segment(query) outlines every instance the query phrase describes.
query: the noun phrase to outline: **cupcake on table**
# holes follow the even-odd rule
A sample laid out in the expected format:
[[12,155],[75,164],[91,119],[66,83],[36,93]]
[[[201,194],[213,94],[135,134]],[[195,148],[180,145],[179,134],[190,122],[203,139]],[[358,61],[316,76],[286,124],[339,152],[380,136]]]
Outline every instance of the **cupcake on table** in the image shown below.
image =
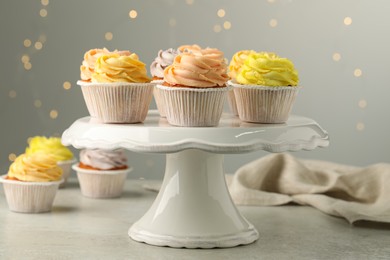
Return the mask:
[[[228,67],[228,74],[230,78],[230,80],[235,81],[236,81],[236,77],[241,68],[249,54],[257,53],[255,51],[251,50],[242,50],[237,52],[233,55]],[[238,114],[237,106],[233,88],[228,93],[228,103],[231,110],[233,114],[237,116]]]
[[140,61],[138,55],[129,51],[117,51],[111,52],[106,49],[93,49],[86,52],[80,69],[81,73],[81,79],[77,83],[81,87],[88,110],[91,116],[98,119],[104,123],[139,123],[145,120],[152,97],[154,85],[151,80],[147,75],[146,64]]
[[286,58],[280,57],[274,53],[264,52],[252,53],[248,55],[237,75],[235,80],[231,80],[230,83],[234,88],[234,92],[237,104],[237,108],[240,120],[247,122],[260,123],[283,123],[287,121],[294,102],[299,89],[298,84],[299,79],[297,71],[291,61]]
[[166,110],[167,121],[172,125],[193,127],[214,126],[218,125],[223,109],[223,105],[228,89],[226,83],[228,79],[227,72],[227,66],[221,54],[214,49],[210,52],[202,49],[194,48],[190,52],[188,47],[183,48],[179,47],[183,52],[175,58],[174,62],[164,70],[164,83],[156,86],[161,92],[164,98],[165,103],[169,105]]
[[[181,53],[180,51],[172,48],[165,50],[161,50],[159,51],[157,56],[151,64],[150,67],[150,71],[153,78],[152,84],[153,83],[159,84],[163,83],[164,71],[164,69],[173,63],[174,59],[177,55]],[[166,117],[166,111],[165,104],[159,90],[160,89],[154,88],[153,94],[156,102],[157,108],[161,117]]]
[[34,136],[29,141],[29,145],[26,149],[25,153],[28,155],[36,153],[43,153],[51,155],[57,162],[58,166],[62,168],[64,182],[60,186],[60,188],[65,187],[68,180],[71,174],[71,166],[76,160],[71,150],[66,147],[61,143],[61,139],[57,137],[50,137],[48,138],[44,136]]
[[91,149],[85,149],[80,151],[80,163],[72,165],[77,174],[83,196],[93,198],[111,198],[120,197],[123,191],[123,188],[127,175],[132,169],[128,167],[126,155],[122,149],[113,150]]
[[11,165],[7,174],[0,177],[0,183],[2,181],[7,202],[10,210],[15,212],[28,213],[38,213],[51,211],[54,199],[61,181],[63,183],[62,174],[62,169],[57,165],[57,161],[52,155],[44,153],[38,152],[31,154],[25,154],[19,155]]

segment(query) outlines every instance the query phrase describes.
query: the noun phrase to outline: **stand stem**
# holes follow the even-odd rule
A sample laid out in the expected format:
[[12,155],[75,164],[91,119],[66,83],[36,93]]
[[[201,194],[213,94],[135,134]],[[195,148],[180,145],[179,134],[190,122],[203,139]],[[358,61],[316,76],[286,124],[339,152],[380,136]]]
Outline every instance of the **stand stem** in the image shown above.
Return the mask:
[[130,228],[129,234],[134,240],[154,245],[195,248],[229,247],[251,243],[259,237],[256,230],[238,211],[232,201],[226,185],[223,169],[223,155],[211,153],[194,149],[190,149],[172,154],[167,154],[166,170],[163,183],[159,194],[148,212]]

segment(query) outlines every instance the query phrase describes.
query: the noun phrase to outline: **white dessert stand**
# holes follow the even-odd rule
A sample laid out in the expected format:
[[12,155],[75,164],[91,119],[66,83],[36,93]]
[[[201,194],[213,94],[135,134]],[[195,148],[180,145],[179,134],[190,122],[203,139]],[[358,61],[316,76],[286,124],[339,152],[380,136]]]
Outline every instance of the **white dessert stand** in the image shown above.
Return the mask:
[[225,181],[223,167],[223,154],[235,154],[261,150],[273,152],[295,151],[304,149],[311,150],[317,147],[325,147],[329,145],[328,134],[314,121],[308,118],[292,115],[285,124],[254,124],[241,122],[238,118],[224,114],[218,127],[176,127],[169,125],[165,118],[160,118],[157,111],[150,111],[146,120],[141,124],[103,124],[90,117],[85,117],[77,120],[63,134],[62,139],[63,145],[71,145],[77,148],[89,148],[112,149],[123,148],[136,152],[166,153],[166,168],[163,183],[156,199],[151,207],[142,218],[132,225],[128,232],[130,237],[137,241],[159,246],[198,248],[231,247],[251,243],[258,239],[258,233],[254,226],[245,219],[239,212],[232,201]]

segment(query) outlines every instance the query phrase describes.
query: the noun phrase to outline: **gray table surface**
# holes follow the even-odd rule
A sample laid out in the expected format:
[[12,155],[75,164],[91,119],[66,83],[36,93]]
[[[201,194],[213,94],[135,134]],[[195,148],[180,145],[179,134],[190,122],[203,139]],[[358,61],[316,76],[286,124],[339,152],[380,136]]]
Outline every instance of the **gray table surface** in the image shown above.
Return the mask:
[[147,211],[156,196],[155,192],[145,190],[143,186],[157,181],[137,180],[127,180],[122,198],[117,199],[97,200],[85,198],[81,194],[76,178],[70,180],[67,187],[58,191],[51,213],[35,214],[22,214],[9,211],[3,191],[0,187],[0,259],[184,259],[331,259],[390,259],[390,225],[375,223],[362,223],[352,226],[343,219],[326,215],[313,208],[293,205],[276,207],[238,207],[243,215],[259,230],[260,238],[254,244],[225,249],[179,249],[152,246],[136,242],[129,238],[127,234],[129,227]]

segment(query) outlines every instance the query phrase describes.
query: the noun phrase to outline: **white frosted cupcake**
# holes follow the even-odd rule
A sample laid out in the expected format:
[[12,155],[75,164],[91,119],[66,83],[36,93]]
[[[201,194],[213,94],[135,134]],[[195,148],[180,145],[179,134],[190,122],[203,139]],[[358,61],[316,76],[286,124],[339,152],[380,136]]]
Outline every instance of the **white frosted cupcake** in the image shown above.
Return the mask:
[[[229,83],[236,80],[236,77],[248,55],[252,53],[256,53],[255,51],[251,50],[242,50],[237,52],[233,55],[228,68],[228,74],[231,80],[227,83],[231,84]],[[236,101],[233,88],[228,93],[228,99],[227,97],[229,107],[234,116],[235,115],[238,116],[238,113]]]
[[78,178],[83,196],[93,198],[111,198],[120,197],[123,191],[123,188],[127,175],[131,170],[127,165],[127,159],[123,149],[113,150],[89,149],[85,149],[80,152],[80,163],[72,166],[77,173]]
[[228,89],[226,82],[228,78],[226,72],[227,66],[223,60],[215,58],[217,56],[189,53],[182,53],[176,57],[173,64],[164,70],[164,83],[157,86],[163,95],[166,104],[170,104],[166,108],[167,120],[171,125],[195,127],[212,126],[218,125],[223,109],[223,105]]
[[65,187],[69,178],[71,174],[71,165],[75,163],[76,161],[71,151],[61,143],[61,139],[57,137],[49,137],[49,138],[42,136],[35,136],[29,140],[29,145],[26,149],[25,154],[31,154],[39,152],[48,154],[52,156],[56,160],[59,167],[61,167],[63,172],[62,177],[65,181],[61,183],[60,188]]
[[51,156],[49,154],[41,153],[36,153],[28,155],[26,154],[19,155],[11,165],[7,174],[0,177],[0,183],[2,181],[7,202],[10,210],[15,212],[26,213],[38,213],[51,211],[54,199],[61,181],[63,183],[62,174],[62,169],[57,165],[57,161]]
[[[161,50],[158,52],[158,56],[155,58],[150,67],[150,71],[153,78],[152,83],[158,84],[162,84],[164,81],[163,76],[164,78],[164,69],[173,63],[175,57],[179,54],[180,54],[180,51],[179,51],[172,48],[165,50]],[[161,117],[166,117],[166,110],[162,95],[159,89],[158,88],[154,88],[153,95],[154,93],[154,97],[157,107],[157,108]]]
[[81,80],[76,83],[81,87],[88,110],[91,116],[99,119],[104,123],[139,123],[145,120],[152,97],[154,84],[149,82],[152,81],[147,76],[145,64],[141,62],[136,54],[128,51],[123,51],[107,52],[103,49],[95,49],[87,52],[84,56],[83,64],[81,67]]
[[247,122],[260,123],[283,123],[287,121],[299,89],[298,85],[298,74],[292,62],[286,58],[282,58],[273,53],[262,52],[249,54],[238,74],[235,81],[228,83],[233,86],[240,120]]

